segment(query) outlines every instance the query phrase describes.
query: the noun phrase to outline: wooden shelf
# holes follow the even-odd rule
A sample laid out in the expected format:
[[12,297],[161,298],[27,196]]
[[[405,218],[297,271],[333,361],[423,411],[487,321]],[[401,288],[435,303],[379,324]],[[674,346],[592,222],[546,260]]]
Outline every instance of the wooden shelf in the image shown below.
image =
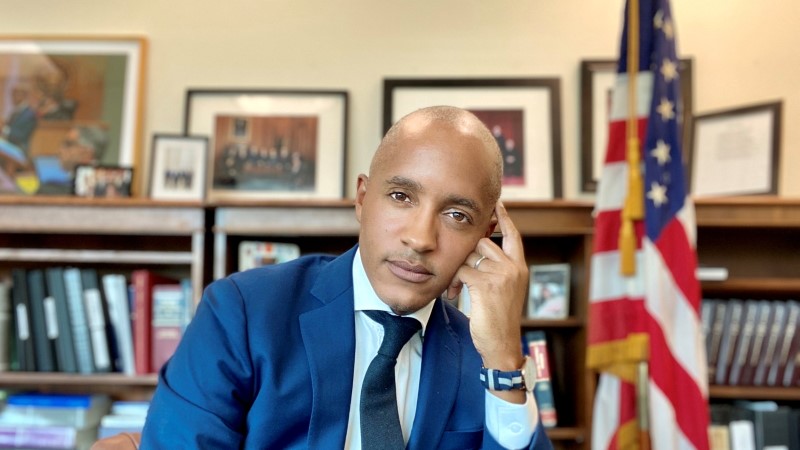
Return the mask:
[[702,289],[704,294],[709,293],[716,295],[722,295],[739,296],[752,293],[758,293],[762,295],[774,294],[781,295],[796,295],[800,298],[800,279],[776,278],[737,278],[720,281],[702,281]]
[[157,374],[153,374],[141,376],[129,376],[118,373],[102,374],[79,374],[32,372],[3,372],[0,376],[0,383],[3,387],[30,388],[38,388],[42,386],[112,387],[143,387],[154,388],[157,383]]
[[800,199],[793,199],[765,196],[751,196],[747,197],[716,198],[712,199],[699,199],[695,201],[696,220],[697,226],[710,227],[770,228],[789,227],[800,227]]
[[796,401],[800,401],[800,388],[796,387],[789,388],[783,387],[767,387],[745,386],[729,386],[713,385],[709,387],[709,397],[712,399],[726,399],[737,400],[741,399],[754,400]]
[[583,443],[587,434],[586,429],[579,427],[554,427],[556,428],[545,429],[547,436],[553,441],[573,441],[579,443]]
[[584,326],[582,320],[575,317],[569,317],[565,319],[537,319],[523,318],[520,325],[525,328],[554,329],[567,329],[571,328],[578,329]]
[[189,264],[193,262],[194,255],[190,252],[133,251],[97,250],[34,249],[20,249],[0,248],[0,260],[9,261],[51,262],[72,263],[97,263],[142,264],[168,265],[173,264]]

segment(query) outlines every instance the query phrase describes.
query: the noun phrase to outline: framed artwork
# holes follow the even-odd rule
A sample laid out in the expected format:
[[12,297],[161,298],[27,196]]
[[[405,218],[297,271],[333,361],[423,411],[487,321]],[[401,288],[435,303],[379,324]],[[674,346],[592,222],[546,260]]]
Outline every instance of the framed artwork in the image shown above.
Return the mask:
[[780,144],[782,113],[782,101],[775,101],[766,103],[706,113],[695,116],[692,122],[692,141],[688,169],[688,177],[690,181],[690,191],[694,197],[771,194],[778,194],[778,178],[780,162]]
[[[613,59],[604,59],[600,60],[585,60],[581,62],[580,112],[581,148],[581,188],[583,192],[595,192],[604,162],[608,137],[612,93],[617,74],[617,61]],[[682,125],[682,138],[684,161],[688,161],[687,155],[690,142],[689,122],[693,112],[693,89],[692,58],[680,59],[678,70],[681,83],[681,93],[682,109],[679,114]]]
[[75,168],[75,174],[73,191],[76,196],[92,198],[111,198],[130,197],[133,178],[133,169],[129,167],[117,166],[108,166],[80,165]]
[[384,90],[383,134],[401,117],[420,108],[436,105],[451,105],[469,110],[485,123],[494,135],[503,153],[504,173],[502,196],[503,200],[547,200],[562,197],[561,127],[560,116],[560,80],[556,78],[502,78],[498,79],[384,79]]
[[140,157],[136,150],[139,146],[145,63],[146,41],[139,37],[0,37],[0,173],[0,192],[23,194],[72,194],[76,167],[80,165],[123,166],[136,167]]
[[163,134],[154,134],[152,139],[150,181],[150,197],[155,199],[172,200],[203,200],[205,194],[208,150],[208,138]]
[[562,319],[567,317],[569,312],[570,278],[570,265],[566,263],[535,265],[529,266],[530,278],[529,295],[527,307],[527,314],[528,318],[545,319]]
[[345,91],[243,90],[189,89],[186,98],[184,134],[209,137],[209,177],[207,195],[210,201],[252,201],[272,199],[343,199],[346,163],[348,95]]

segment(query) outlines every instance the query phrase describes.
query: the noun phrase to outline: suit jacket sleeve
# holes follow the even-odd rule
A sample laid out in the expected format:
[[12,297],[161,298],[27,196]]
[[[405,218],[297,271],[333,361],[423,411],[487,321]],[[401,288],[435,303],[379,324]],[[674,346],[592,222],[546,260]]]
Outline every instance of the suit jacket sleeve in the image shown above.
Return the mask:
[[142,449],[162,448],[240,448],[245,438],[247,410],[253,395],[253,367],[249,352],[247,333],[247,320],[242,296],[232,281],[226,279],[212,283],[206,291],[195,315],[174,355],[161,371],[159,382],[154,394],[142,436]]

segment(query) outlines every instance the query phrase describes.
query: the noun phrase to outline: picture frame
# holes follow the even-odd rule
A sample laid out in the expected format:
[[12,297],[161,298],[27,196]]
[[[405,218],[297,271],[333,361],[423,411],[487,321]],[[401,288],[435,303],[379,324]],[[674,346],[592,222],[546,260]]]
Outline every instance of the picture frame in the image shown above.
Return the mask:
[[339,90],[268,90],[246,89],[189,89],[186,95],[184,135],[209,137],[207,199],[213,202],[250,202],[274,199],[340,199],[344,197],[346,161],[348,109],[348,92]]
[[383,133],[385,134],[396,121],[414,110],[435,105],[451,105],[469,110],[481,119],[495,135],[504,157],[504,173],[502,199],[528,201],[556,199],[562,196],[561,122],[560,115],[560,80],[556,78],[524,78],[446,79],[386,78],[383,84]]
[[[580,61],[580,93],[581,189],[584,193],[595,193],[604,162],[608,137],[610,96],[617,74],[617,59],[592,59]],[[685,163],[688,160],[688,149],[690,145],[690,123],[693,110],[693,60],[689,58],[680,58],[678,72],[681,80],[682,122],[683,120],[682,141],[682,149]]]
[[691,193],[695,198],[704,197],[751,195],[777,195],[780,163],[780,150],[782,119],[782,101],[779,100],[704,113],[695,116],[692,121],[692,142],[687,170]]
[[150,193],[151,198],[161,200],[176,200],[201,201],[205,198],[208,153],[208,138],[199,136],[186,136],[170,134],[157,133],[153,135],[151,148]]
[[133,168],[121,166],[78,165],[75,170],[75,175],[73,189],[74,195],[79,197],[94,198],[126,198],[131,197],[131,193],[133,180]]
[[[142,124],[142,110],[147,44],[146,38],[134,36],[0,36],[0,120],[4,121],[0,137],[0,177],[7,183],[0,182],[0,192],[27,195],[72,195],[75,168],[79,165],[122,166],[136,167],[141,163],[139,153]],[[139,184],[134,180],[134,192]]]
[[542,264],[529,266],[530,280],[528,299],[526,311],[527,317],[533,319],[563,319],[568,317],[569,311],[570,287],[570,265],[566,263],[557,263],[553,264]]

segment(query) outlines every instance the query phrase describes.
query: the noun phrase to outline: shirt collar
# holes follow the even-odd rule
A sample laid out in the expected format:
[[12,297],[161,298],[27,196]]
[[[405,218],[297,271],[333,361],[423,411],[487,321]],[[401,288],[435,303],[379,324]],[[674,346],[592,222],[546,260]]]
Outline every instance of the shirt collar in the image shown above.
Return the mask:
[[[394,314],[389,307],[378,296],[370,283],[363,265],[359,247],[353,260],[352,274],[353,278],[354,296],[354,311],[375,310],[379,310],[388,312]],[[434,305],[434,298],[430,302],[415,312],[407,315],[404,317],[411,317],[419,321],[422,325],[422,333],[424,337],[427,324],[430,318]]]

